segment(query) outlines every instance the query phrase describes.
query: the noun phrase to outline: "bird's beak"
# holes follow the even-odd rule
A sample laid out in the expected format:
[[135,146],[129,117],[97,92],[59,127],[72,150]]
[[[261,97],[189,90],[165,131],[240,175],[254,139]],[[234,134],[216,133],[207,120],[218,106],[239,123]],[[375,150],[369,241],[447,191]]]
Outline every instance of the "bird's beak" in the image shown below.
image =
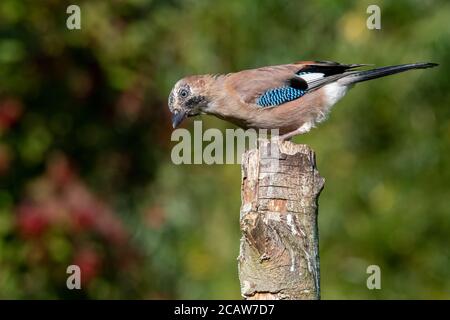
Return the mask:
[[172,125],[174,129],[178,127],[181,122],[183,121],[186,116],[186,115],[185,111],[181,110],[173,114],[172,119]]

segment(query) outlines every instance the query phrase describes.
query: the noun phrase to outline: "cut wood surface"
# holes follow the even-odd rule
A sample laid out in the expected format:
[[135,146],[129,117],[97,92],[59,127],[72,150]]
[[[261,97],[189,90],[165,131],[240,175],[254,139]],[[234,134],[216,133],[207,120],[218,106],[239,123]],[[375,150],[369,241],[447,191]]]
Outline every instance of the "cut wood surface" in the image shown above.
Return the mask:
[[281,142],[271,142],[267,140],[260,140],[258,148],[249,150],[243,155],[240,224],[242,234],[239,258],[239,274],[242,296],[246,299],[320,299],[320,277],[317,215],[318,211],[318,197],[324,185],[324,180],[317,171],[314,152],[306,145],[298,145],[289,141]]

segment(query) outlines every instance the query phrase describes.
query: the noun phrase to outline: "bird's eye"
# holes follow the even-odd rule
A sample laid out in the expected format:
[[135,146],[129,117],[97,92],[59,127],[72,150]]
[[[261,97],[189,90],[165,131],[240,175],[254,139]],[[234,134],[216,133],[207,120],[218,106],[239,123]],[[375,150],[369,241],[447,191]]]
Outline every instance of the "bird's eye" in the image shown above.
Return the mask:
[[182,98],[186,98],[188,95],[188,91],[185,89],[181,89],[179,93]]

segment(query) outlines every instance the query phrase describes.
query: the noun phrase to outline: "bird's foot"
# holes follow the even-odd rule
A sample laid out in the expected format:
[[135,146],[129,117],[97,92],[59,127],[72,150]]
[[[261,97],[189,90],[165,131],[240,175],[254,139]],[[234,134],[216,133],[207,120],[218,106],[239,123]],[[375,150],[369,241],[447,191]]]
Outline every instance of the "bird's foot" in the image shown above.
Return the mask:
[[291,140],[294,136],[304,134],[310,131],[313,126],[312,125],[310,122],[306,122],[306,123],[302,125],[302,126],[295,130],[287,133],[280,136],[276,136],[272,137],[273,141],[281,142],[287,141]]
[[289,141],[292,137],[285,135],[275,135],[277,136],[272,136],[270,140],[272,142],[270,143],[275,143],[279,144],[284,142],[285,141]]

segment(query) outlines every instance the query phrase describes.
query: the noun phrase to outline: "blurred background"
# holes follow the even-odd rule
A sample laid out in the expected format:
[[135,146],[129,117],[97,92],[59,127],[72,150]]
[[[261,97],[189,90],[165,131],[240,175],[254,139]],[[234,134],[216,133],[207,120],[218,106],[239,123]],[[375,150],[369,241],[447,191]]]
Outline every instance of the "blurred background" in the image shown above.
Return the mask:
[[[170,158],[172,131],[167,106],[167,94],[178,79],[189,74],[222,73],[301,60],[331,60],[346,63],[372,63],[378,66],[424,61],[439,62],[438,68],[405,73],[358,85],[335,108],[329,120],[306,136],[297,137],[294,141],[308,144],[316,151],[319,170],[327,182],[320,198],[319,218],[322,297],[328,299],[450,298],[450,81],[448,65],[450,61],[450,3],[446,1],[305,1],[197,0],[33,1],[1,0],[0,5],[0,299],[45,298],[240,299],[236,257],[239,249],[240,165],[173,165]],[[82,291],[66,289],[66,267],[72,263],[82,267]],[[71,4],[80,5],[82,30],[66,29],[66,7]],[[373,263],[381,267],[382,290],[368,290],[366,268]],[[367,8],[371,3],[381,6],[381,30],[366,29]],[[203,127],[230,128],[234,126],[213,118],[203,117]],[[191,130],[193,122],[189,120],[184,126]]]

